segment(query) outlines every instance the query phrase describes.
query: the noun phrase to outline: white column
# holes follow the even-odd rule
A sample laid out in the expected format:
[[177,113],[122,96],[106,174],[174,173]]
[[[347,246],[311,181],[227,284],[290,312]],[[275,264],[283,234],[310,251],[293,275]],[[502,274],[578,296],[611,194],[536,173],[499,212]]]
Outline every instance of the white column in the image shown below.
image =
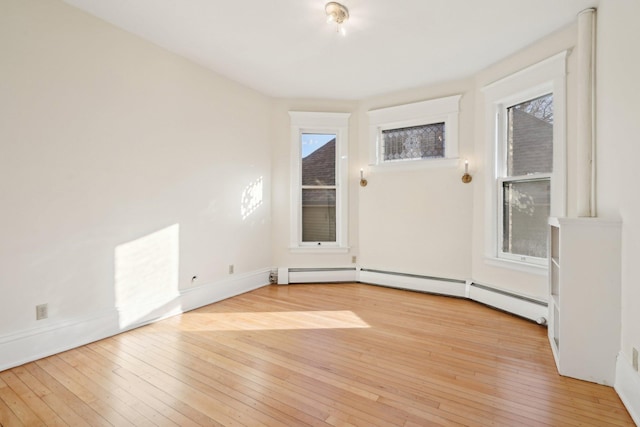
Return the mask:
[[596,216],[595,183],[595,58],[595,28],[596,10],[592,8],[582,11],[578,16],[577,71],[577,199],[577,217],[591,217]]

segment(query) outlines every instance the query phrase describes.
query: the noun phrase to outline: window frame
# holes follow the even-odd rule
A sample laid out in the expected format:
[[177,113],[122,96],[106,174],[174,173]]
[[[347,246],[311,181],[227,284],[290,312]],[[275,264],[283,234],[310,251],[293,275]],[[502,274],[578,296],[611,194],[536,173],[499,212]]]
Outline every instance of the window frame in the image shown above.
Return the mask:
[[[459,154],[458,141],[458,121],[460,95],[439,98],[408,104],[367,111],[369,119],[369,139],[370,157],[369,162],[370,166],[382,169],[410,169],[436,167],[457,167]],[[383,145],[382,131],[418,126],[436,124],[444,123],[445,133],[445,152],[444,157],[400,160],[383,160]]]
[[[291,165],[290,248],[291,252],[328,252],[343,253],[348,252],[348,147],[348,121],[351,113],[334,113],[289,111],[291,126]],[[336,194],[336,242],[303,242],[302,223],[302,189],[307,186],[302,186],[302,172],[301,139],[303,134],[336,134],[336,146],[335,150],[336,160],[335,186]]]
[[[542,258],[505,253],[502,249],[503,225],[503,191],[502,186],[504,182],[525,181],[548,178],[550,182],[550,216],[565,216],[566,212],[566,62],[567,52],[564,51],[484,87],[486,110],[487,172],[486,176],[488,192],[485,216],[485,229],[488,233],[485,237],[485,262],[491,265],[518,270],[530,273],[545,275],[548,267],[547,258]],[[521,176],[507,176],[506,148],[507,144],[507,108],[552,92],[554,99],[553,146],[553,167],[551,173],[538,173]]]

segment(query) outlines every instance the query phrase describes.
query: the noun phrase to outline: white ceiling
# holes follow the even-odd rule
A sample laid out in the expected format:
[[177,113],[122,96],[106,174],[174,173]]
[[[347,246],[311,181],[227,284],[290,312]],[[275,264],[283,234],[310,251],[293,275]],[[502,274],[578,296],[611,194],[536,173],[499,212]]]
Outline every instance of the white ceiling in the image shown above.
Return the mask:
[[323,0],[64,0],[69,3],[113,24],[270,96],[292,98],[303,97],[345,99],[360,99],[380,94],[468,76],[574,21],[580,11],[596,4],[595,0],[343,0],[352,15],[346,26],[347,37],[339,36],[334,26],[327,24]]

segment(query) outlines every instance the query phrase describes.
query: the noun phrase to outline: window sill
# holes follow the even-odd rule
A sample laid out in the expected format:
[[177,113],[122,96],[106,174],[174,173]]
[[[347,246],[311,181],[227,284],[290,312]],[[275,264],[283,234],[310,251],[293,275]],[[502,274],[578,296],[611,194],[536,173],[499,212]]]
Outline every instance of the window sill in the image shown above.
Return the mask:
[[485,258],[485,264],[495,267],[505,268],[522,272],[536,275],[545,276],[548,274],[548,267],[545,265],[540,265],[528,263],[520,262],[514,260],[510,260],[492,257]]
[[377,172],[387,172],[407,170],[420,170],[440,168],[453,168],[458,167],[460,160],[459,158],[440,158],[436,159],[412,160],[394,161],[390,161],[373,165],[371,165],[371,169]]
[[349,253],[350,247],[327,246],[323,247],[311,246],[307,247],[299,246],[294,247],[289,247],[289,251],[292,253],[304,253],[327,254],[340,254]]

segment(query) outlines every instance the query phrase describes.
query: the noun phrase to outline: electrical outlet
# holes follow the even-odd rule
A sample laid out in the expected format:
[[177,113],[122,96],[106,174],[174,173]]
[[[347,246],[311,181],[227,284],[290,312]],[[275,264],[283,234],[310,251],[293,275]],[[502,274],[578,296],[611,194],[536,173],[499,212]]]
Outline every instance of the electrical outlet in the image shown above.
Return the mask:
[[48,304],[41,304],[36,306],[36,320],[42,320],[48,318]]
[[632,365],[634,370],[637,371],[638,371],[638,351],[635,347],[633,348],[632,349]]
[[353,255],[355,256],[352,256],[352,261],[351,261],[354,265],[357,261],[357,256]]
[[228,273],[230,274],[234,274],[234,265],[232,264],[230,264],[228,268]]

